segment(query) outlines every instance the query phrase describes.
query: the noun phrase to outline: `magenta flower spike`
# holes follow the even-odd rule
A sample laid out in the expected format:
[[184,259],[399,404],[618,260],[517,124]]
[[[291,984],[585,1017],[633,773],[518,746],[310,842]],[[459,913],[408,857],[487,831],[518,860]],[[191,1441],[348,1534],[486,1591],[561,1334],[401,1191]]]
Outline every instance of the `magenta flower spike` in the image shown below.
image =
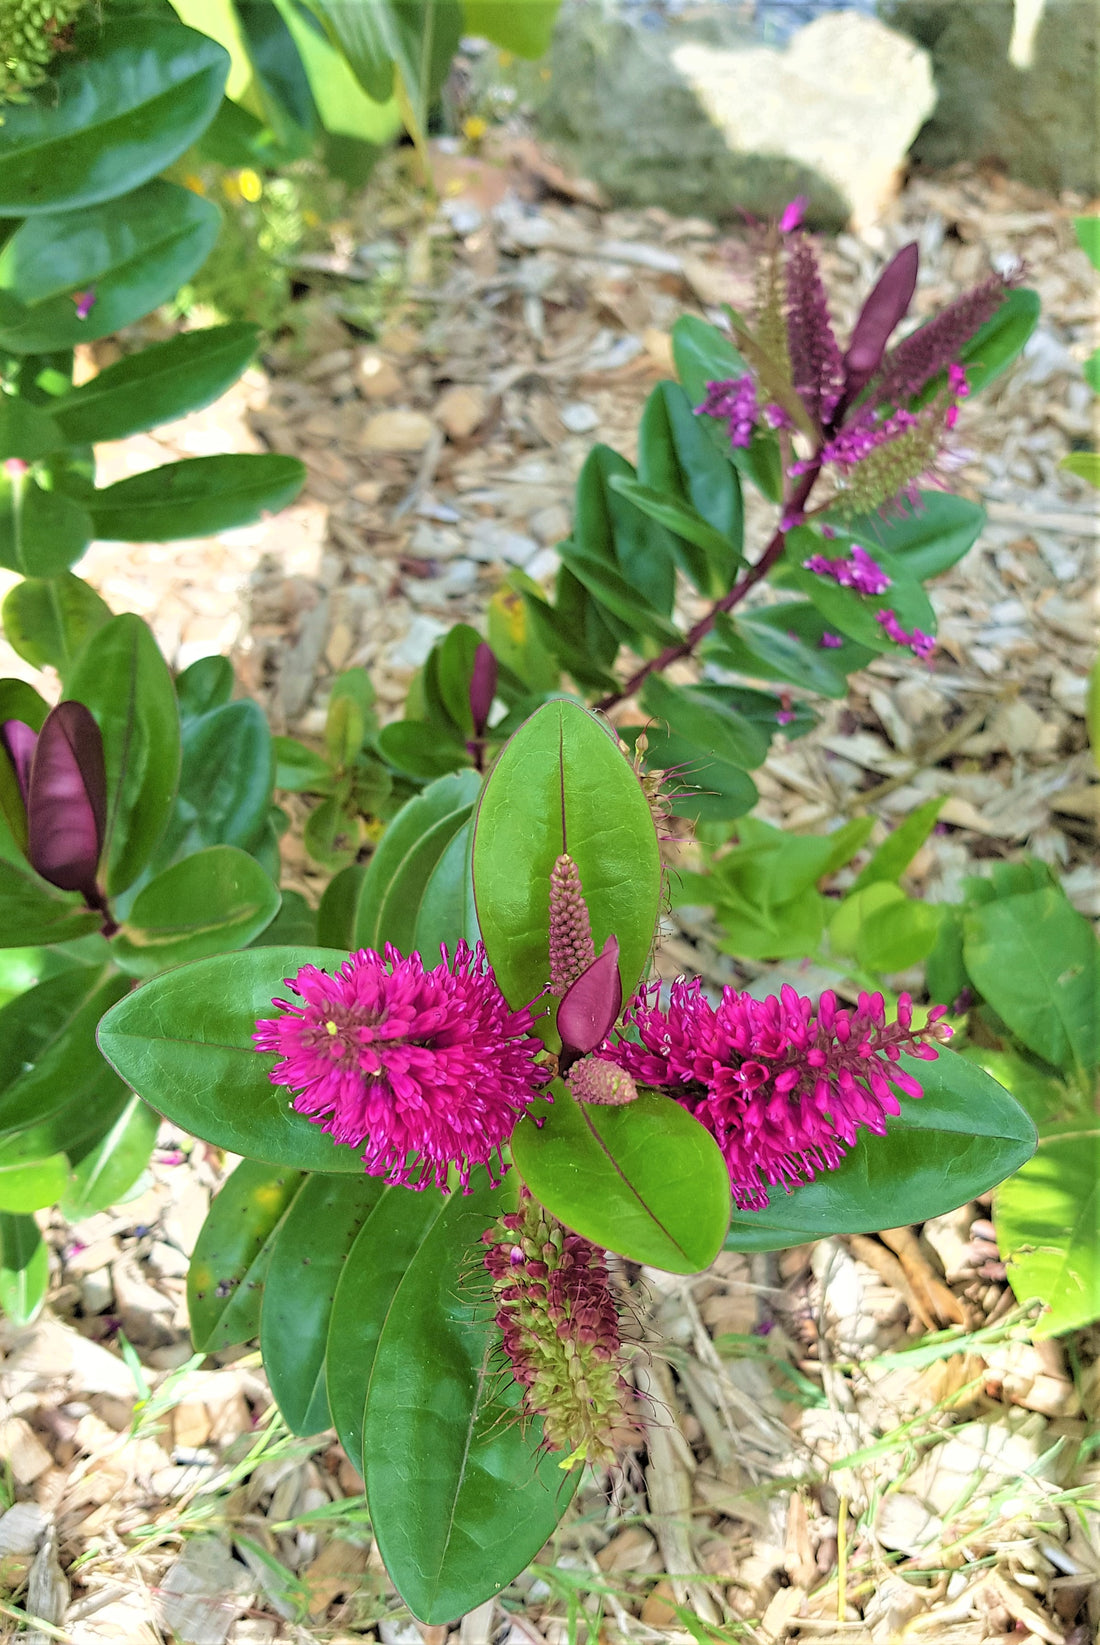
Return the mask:
[[1003,304],[1014,281],[993,274],[968,292],[964,293],[930,321],[903,339],[885,359],[881,377],[873,392],[874,403],[901,405],[916,396],[933,378],[956,362],[963,347]]
[[915,241],[902,248],[886,267],[866,301],[856,322],[844,359],[845,380],[840,412],[853,402],[881,365],[890,336],[907,312],[915,290],[919,263],[919,248]]
[[390,944],[384,954],[358,949],[332,974],[308,964],[285,983],[297,1000],[274,999],[278,1016],[257,1021],[253,1039],[257,1051],[279,1055],[269,1079],[296,1092],[291,1105],[341,1143],[360,1149],[367,1173],[418,1190],[433,1183],[445,1192],[452,1166],[468,1191],[470,1172],[477,1164],[504,1173],[500,1153],[515,1126],[537,1097],[548,1072],[534,1060],[542,1050],[529,1009],[512,1012],[501,993],[480,942],[474,950],[460,942],[452,959],[426,971],[419,953],[404,957]]
[[824,428],[830,424],[840,397],[844,374],[841,356],[829,316],[827,298],[816,257],[805,235],[799,233],[792,242],[787,261],[787,329],[793,385],[812,419]]
[[768,1190],[778,1184],[788,1189],[838,1165],[862,1128],[883,1135],[889,1116],[899,1113],[898,1094],[916,1098],[924,1094],[918,1080],[897,1065],[903,1051],[923,1060],[935,1060],[937,1043],[951,1036],[940,1006],[930,1012],[925,1028],[913,1029],[911,999],[900,995],[896,1020],[888,1023],[882,994],[861,994],[856,1009],[841,1008],[830,990],[816,1004],[785,985],[779,995],[760,1000],[726,987],[716,1008],[708,1002],[697,981],[673,983],[668,1010],[659,1009],[657,987],[642,990],[624,1017],[638,1029],[640,1044],[620,1038],[599,1053],[631,1073],[639,1084],[664,1088],[713,1134],[726,1159],[735,1201],[744,1209],[761,1209],[769,1203]]
[[498,664],[494,653],[486,643],[482,642],[476,649],[469,689],[469,703],[474,725],[474,736],[480,738],[484,732],[495,695],[498,673]]
[[95,880],[103,843],[106,818],[106,778],[102,737],[98,724],[83,703],[63,702],[49,712],[36,739],[27,782],[28,858],[38,874],[60,889],[81,892],[92,907],[103,902]]
[[803,195],[798,195],[787,204],[780,217],[778,225],[780,232],[785,234],[792,232],[801,226],[809,199]]
[[550,877],[549,902],[549,993],[560,998],[595,958],[590,919],[576,863],[568,853],[564,852],[555,860]]
[[558,1008],[556,1024],[565,1052],[575,1058],[595,1051],[607,1038],[619,1017],[622,1007],[622,986],[618,963],[619,945],[615,936],[609,936],[600,955],[596,957],[566,991]]

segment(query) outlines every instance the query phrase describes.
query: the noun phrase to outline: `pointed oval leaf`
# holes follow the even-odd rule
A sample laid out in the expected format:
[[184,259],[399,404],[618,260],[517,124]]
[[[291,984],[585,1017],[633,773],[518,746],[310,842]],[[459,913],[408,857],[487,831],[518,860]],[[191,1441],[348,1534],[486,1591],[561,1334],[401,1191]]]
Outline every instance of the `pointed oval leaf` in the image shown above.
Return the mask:
[[1039,1339],[1092,1324],[1100,1314],[1100,1246],[1095,1235],[1100,1221],[1100,1130],[1077,1120],[1044,1129],[1036,1154],[996,1190],[993,1213],[998,1249],[1003,1254],[1012,1290],[1023,1304],[1037,1297],[1045,1307],[1033,1331]]
[[43,579],[28,578],[16,584],[5,597],[0,612],[5,638],[19,656],[36,668],[54,667],[65,680],[85,644],[112,616],[110,608],[88,584],[70,573]]
[[239,322],[181,334],[123,357],[97,374],[94,378],[60,398],[51,409],[66,442],[72,445],[120,439],[205,407],[221,396],[239,377],[258,349],[259,327]]
[[379,1200],[352,1247],[336,1288],[327,1343],[326,1376],[329,1409],[342,1443],[354,1467],[363,1471],[363,1436],[371,1374],[378,1342],[406,1272],[448,1203],[434,1192],[418,1193],[390,1187]]
[[264,1285],[277,1231],[306,1178],[302,1173],[244,1158],[214,1198],[195,1245],[187,1280],[187,1296],[193,1342],[198,1352],[210,1353],[251,1340],[258,1334]]
[[458,942],[464,941],[473,948],[480,936],[473,890],[472,865],[472,847],[473,825],[471,816],[451,839],[436,864],[424,888],[417,913],[412,945],[432,963],[444,944],[452,954]]
[[174,807],[157,849],[153,865],[159,870],[180,857],[208,846],[231,845],[255,853],[263,837],[270,811],[274,777],[273,741],[265,715],[256,702],[246,699],[223,704],[188,722],[183,731],[179,787]]
[[254,523],[265,514],[278,512],[295,498],[305,481],[305,466],[296,458],[274,453],[236,454],[190,458],[135,475],[94,493],[88,501],[97,537],[123,541],[161,541],[206,536]]
[[[519,729],[503,750],[487,782],[474,820],[473,875],[478,921],[499,985],[514,1009],[529,1004],[546,986],[549,974],[549,890],[551,870],[558,856],[567,850],[577,864],[598,950],[612,934],[618,941],[624,998],[632,993],[648,961],[659,910],[661,872],[657,836],[648,803],[634,771],[599,721],[576,703],[558,700],[545,704]],[[547,1019],[543,1019],[543,1034],[556,1038]]]
[[306,1177],[277,1232],[270,1258],[260,1325],[261,1350],[272,1393],[290,1430],[299,1435],[311,1435],[331,1426],[326,1383],[326,1348],[336,1292],[357,1236],[386,1190],[378,1179],[316,1174]]
[[68,682],[66,696],[90,708],[102,731],[107,775],[107,820],[103,848],[107,892],[112,895],[128,888],[151,857],[171,810],[180,770],[180,731],[177,701],[171,675],[148,626],[137,615],[125,614],[111,619],[90,638]]
[[[60,892],[43,880],[25,862],[0,859],[0,948],[17,948],[31,945],[61,943],[95,932],[102,923],[100,914],[88,910],[80,894]],[[6,831],[6,824],[0,823],[0,831]]]
[[252,1038],[257,1019],[271,1017],[273,997],[287,997],[283,981],[309,962],[330,971],[343,962],[347,954],[323,949],[270,947],[213,957],[173,969],[143,984],[103,1017],[97,1039],[103,1054],[125,1081],[160,1113],[191,1134],[243,1156],[303,1170],[362,1173],[362,1164],[353,1149],[335,1143],[320,1127],[292,1110],[287,1089],[273,1086],[268,1077],[274,1058],[256,1053]]
[[564,1223],[595,1243],[639,1262],[676,1273],[694,1273],[707,1267],[721,1249],[730,1218],[730,1184],[727,1168],[715,1141],[686,1110],[668,1096],[643,1091],[635,1102],[620,1108],[577,1103],[560,1080],[553,1084],[553,1105],[540,1127],[527,1118],[516,1127],[511,1142],[514,1164],[536,1198]]
[[[12,1134],[41,1123],[74,1099],[101,1089],[104,1070],[95,1042],[96,1028],[105,1011],[126,992],[127,982],[106,968],[81,965],[47,979],[9,1002],[0,1012],[0,1135]],[[56,1146],[65,1146],[64,1136]]]
[[210,123],[218,107],[229,66],[229,55],[208,36],[168,19],[118,19],[107,22],[91,45],[68,58],[60,53],[49,84],[25,102],[8,107],[0,134],[0,213],[8,217],[87,206],[122,195],[154,177],[187,149]]
[[219,845],[197,852],[160,873],[141,890],[111,947],[117,964],[132,975],[143,977],[188,961],[246,946],[270,924],[279,910],[279,892],[264,869],[250,855],[233,846]]
[[747,770],[761,765],[767,755],[768,739],[751,721],[704,690],[696,692],[671,684],[658,674],[652,674],[646,681],[641,696],[642,706],[676,735],[693,744],[700,752]]
[[18,1331],[33,1322],[45,1298],[49,1276],[48,1250],[33,1216],[0,1213],[0,1309]]
[[430,1625],[454,1619],[498,1593],[538,1553],[567,1507],[579,1470],[563,1477],[557,1455],[539,1455],[540,1422],[521,1422],[515,1408],[516,1387],[500,1375],[499,1335],[491,1317],[491,1303],[479,1270],[480,1235],[502,1208],[500,1194],[480,1188],[468,1197],[452,1196],[405,1273],[381,1333],[372,1369],[364,1435],[364,1465],[372,1525],[386,1569],[413,1614]]
[[[24,307],[17,317],[0,324],[0,345],[18,354],[49,352],[107,336],[131,324],[171,298],[205,261],[217,237],[221,217],[216,207],[189,190],[157,178],[123,198],[75,210],[44,213],[25,219],[0,254],[0,292]],[[74,297],[92,291],[95,302],[82,318]]]
[[64,492],[46,489],[30,476],[17,483],[19,495],[16,503],[15,488],[6,476],[0,476],[0,564],[33,578],[52,578],[66,571],[81,558],[93,534],[92,520],[86,509]]
[[122,1089],[122,1102],[101,1135],[76,1159],[61,1204],[62,1214],[72,1223],[103,1210],[125,1197],[147,1166],[156,1140],[160,1117],[139,1098]]
[[1035,1127],[1022,1107],[989,1075],[960,1056],[942,1048],[935,1062],[925,1062],[903,1055],[899,1064],[923,1085],[925,1095],[919,1100],[903,1099],[900,1114],[889,1119],[885,1137],[863,1134],[838,1167],[787,1193],[772,1189],[770,1206],[757,1212],[734,1210],[726,1249],[752,1251],[780,1249],[838,1233],[870,1232],[922,1221],[956,1208],[1005,1179],[1035,1153]]
[[403,806],[388,827],[370,860],[362,885],[354,927],[353,946],[381,950],[387,940],[405,952],[412,946],[418,913],[431,876],[447,847],[469,818],[483,783],[479,775],[471,771],[441,777]]

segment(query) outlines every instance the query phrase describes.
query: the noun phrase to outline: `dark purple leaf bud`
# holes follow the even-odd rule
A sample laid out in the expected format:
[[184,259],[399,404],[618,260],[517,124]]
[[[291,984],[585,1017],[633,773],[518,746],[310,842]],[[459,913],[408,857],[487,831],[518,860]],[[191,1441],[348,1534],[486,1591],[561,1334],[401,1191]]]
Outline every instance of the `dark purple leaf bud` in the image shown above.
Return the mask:
[[106,780],[102,736],[97,723],[85,705],[66,701],[49,712],[39,734],[30,769],[27,800],[29,861],[40,875],[60,889],[80,891],[90,900],[97,899],[96,873],[103,842],[106,813]]
[[618,967],[619,947],[616,937],[610,936],[605,944],[602,953],[593,960],[564,994],[557,1012],[557,1028],[565,1050],[582,1055],[595,1051],[607,1037],[618,1018],[622,1008],[622,985]]
[[853,330],[844,361],[845,374],[844,405],[850,404],[880,367],[890,337],[908,310],[916,285],[919,261],[919,248],[915,241],[902,248],[886,267],[864,304]]
[[469,690],[469,701],[476,737],[481,737],[488,720],[495,694],[498,674],[498,665],[494,653],[487,643],[482,642],[478,646],[475,654]]
[[29,783],[30,769],[38,734],[21,720],[13,719],[0,724],[0,739],[11,761],[23,800],[26,805]]

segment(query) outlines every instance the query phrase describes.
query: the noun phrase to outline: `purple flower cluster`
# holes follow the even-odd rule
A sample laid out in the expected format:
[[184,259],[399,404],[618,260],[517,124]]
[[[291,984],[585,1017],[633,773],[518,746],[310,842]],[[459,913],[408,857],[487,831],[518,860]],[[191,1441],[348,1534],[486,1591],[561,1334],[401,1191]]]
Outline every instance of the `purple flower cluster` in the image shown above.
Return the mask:
[[746,448],[750,445],[758,410],[756,387],[753,377],[748,373],[735,380],[707,382],[707,398],[696,410],[696,415],[707,415],[727,420],[731,446]]
[[882,568],[859,544],[853,544],[850,557],[829,558],[819,553],[811,556],[803,562],[804,568],[819,575],[829,577],[841,586],[850,588],[861,594],[875,596],[883,594],[891,585],[891,581]]
[[419,953],[405,958],[390,944],[382,956],[372,950],[357,950],[332,975],[309,963],[285,983],[299,1003],[276,998],[277,1017],[257,1021],[253,1038],[257,1051],[278,1055],[270,1080],[298,1092],[291,1105],[342,1143],[362,1148],[366,1172],[418,1190],[433,1182],[445,1191],[449,1168],[455,1166],[465,1189],[474,1165],[503,1168],[499,1154],[517,1122],[534,1102],[547,1071],[534,1061],[542,1049],[529,1010],[512,1011],[501,993],[480,942],[474,950],[460,942],[453,958],[426,972]]
[[630,1072],[638,1083],[667,1090],[713,1134],[727,1161],[735,1200],[741,1208],[758,1209],[768,1204],[768,1189],[779,1184],[788,1189],[838,1164],[862,1127],[883,1135],[888,1116],[899,1113],[897,1094],[920,1098],[924,1089],[899,1063],[902,1051],[927,1061],[937,1057],[936,1044],[950,1037],[950,1028],[939,1020],[947,1012],[936,1006],[923,1029],[913,1029],[910,996],[900,996],[896,1019],[888,1023],[882,994],[861,994],[855,1010],[840,1007],[833,992],[824,992],[816,1005],[786,985],[778,996],[759,1000],[726,986],[717,1007],[710,1005],[697,980],[673,983],[668,1009],[660,1009],[658,985],[641,990],[623,1019],[637,1030],[638,1042],[619,1036],[600,1053]]
[[887,609],[876,612],[876,619],[883,627],[890,639],[900,646],[909,648],[920,660],[926,660],[932,655],[936,645],[935,637],[916,628],[908,632],[902,628],[894,611]]

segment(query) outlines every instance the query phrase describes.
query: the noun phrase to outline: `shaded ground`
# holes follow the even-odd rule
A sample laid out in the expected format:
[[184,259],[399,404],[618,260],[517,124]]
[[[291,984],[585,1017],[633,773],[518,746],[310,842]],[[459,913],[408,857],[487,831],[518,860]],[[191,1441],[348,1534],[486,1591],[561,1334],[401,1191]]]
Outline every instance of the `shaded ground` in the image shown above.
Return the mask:
[[[1100,1333],[1034,1346],[1002,1275],[984,1205],[972,1205],[918,1228],[750,1259],[729,1255],[694,1282],[633,1270],[620,1276],[661,1349],[637,1365],[652,1410],[647,1446],[618,1476],[593,1478],[538,1567],[456,1629],[459,1645],[550,1645],[588,1639],[1022,1640],[1084,1645],[1100,1618],[1085,1606],[1098,1557]],[[538,187],[560,183],[535,151],[520,149],[523,199],[480,162],[439,159],[442,210],[434,216],[391,174],[310,269],[304,345],[279,351],[213,410],[102,452],[107,478],[150,466],[164,454],[270,447],[302,455],[311,473],[305,498],[279,518],[211,542],[149,548],[98,544],[81,569],[115,607],[145,614],[175,660],[232,648],[242,683],[283,727],[316,733],[333,673],[362,663],[392,714],[433,638],[458,617],[477,620],[507,564],[549,577],[568,526],[573,480],[593,439],[632,453],[639,405],[669,365],[668,330],[680,312],[747,300],[749,268],[742,243],[658,213],[611,213]],[[373,1549],[357,1478],[330,1435],[302,1443],[280,1433],[255,1354],[225,1366],[191,1360],[183,1295],[188,1253],[226,1165],[212,1150],[166,1131],[149,1181],[134,1200],[73,1229],[54,1219],[50,1311],[19,1336],[0,1323],[0,1434],[16,1506],[0,1519],[0,1601],[47,1619],[70,1641],[351,1641],[373,1631],[387,1645],[442,1644],[447,1629],[420,1630],[403,1616]],[[913,886],[943,899],[977,859],[1031,850],[1057,866],[1081,909],[1100,914],[1096,787],[1083,733],[1084,673],[1095,645],[1097,515],[1085,487],[1056,470],[1060,456],[1088,438],[1088,393],[1080,374],[1095,306],[1069,218],[1077,208],[989,178],[914,182],[882,226],[823,251],[838,320],[845,325],[884,256],[915,235],[924,252],[919,313],[938,307],[998,259],[1022,255],[1043,298],[1044,322],[1020,369],[966,412],[963,489],[988,503],[991,524],[977,550],[934,587],[941,646],[930,670],[879,659],[809,738],[777,748],[760,777],[763,815],[796,828],[818,828],[869,804],[886,826],[932,793],[947,793],[946,824],[914,864]],[[377,275],[379,219],[402,293],[375,345],[347,329]],[[722,974],[706,929],[669,930],[664,963]],[[291,880],[315,900],[322,883],[291,836],[286,847]],[[917,1346],[943,1326],[959,1334],[943,1348]],[[120,1329],[136,1350],[132,1371],[118,1354]]]

